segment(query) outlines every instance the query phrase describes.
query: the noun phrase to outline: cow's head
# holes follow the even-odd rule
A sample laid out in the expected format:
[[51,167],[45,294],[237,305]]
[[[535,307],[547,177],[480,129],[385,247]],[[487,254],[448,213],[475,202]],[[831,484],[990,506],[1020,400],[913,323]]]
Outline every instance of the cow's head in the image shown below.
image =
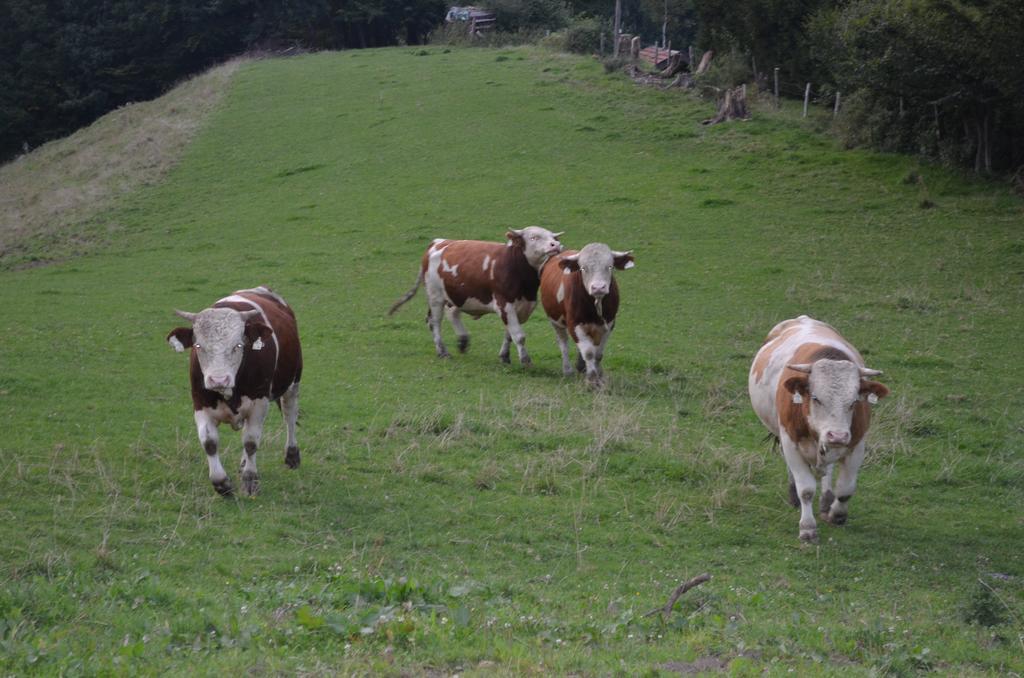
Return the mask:
[[198,360],[203,376],[204,388],[229,397],[235,386],[236,375],[241,364],[246,347],[258,351],[272,338],[272,330],[265,324],[256,320],[260,315],[259,310],[239,311],[228,308],[208,308],[198,313],[174,311],[180,316],[192,322],[190,327],[180,327],[172,330],[167,339],[169,344],[179,352],[191,347]]
[[794,402],[808,402],[808,422],[812,431],[817,431],[819,446],[823,450],[850,446],[852,436],[851,429],[855,407],[863,400],[872,405],[889,394],[889,389],[883,384],[865,379],[882,373],[877,370],[861,367],[848,360],[819,359],[813,363],[787,365],[788,368],[801,374],[788,378],[783,385],[793,396]]
[[550,257],[561,252],[565,247],[558,241],[564,232],[554,233],[539,226],[531,226],[523,229],[511,229],[506,234],[509,246],[516,246],[522,248],[529,264],[539,270]]
[[613,251],[606,245],[601,243],[592,243],[587,245],[578,253],[561,257],[559,264],[565,272],[580,271],[584,287],[588,294],[599,300],[609,293],[611,289],[614,268],[622,270],[634,267],[634,257],[630,251],[619,252]]

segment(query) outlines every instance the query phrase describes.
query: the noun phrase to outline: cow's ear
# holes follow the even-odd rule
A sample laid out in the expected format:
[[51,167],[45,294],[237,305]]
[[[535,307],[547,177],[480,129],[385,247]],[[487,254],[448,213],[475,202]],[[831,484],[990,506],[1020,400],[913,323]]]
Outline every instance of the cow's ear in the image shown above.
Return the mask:
[[562,256],[559,261],[559,265],[565,273],[571,273],[579,270],[579,254]]
[[873,381],[861,380],[860,388],[859,392],[862,397],[866,396],[872,403],[889,395],[891,390],[882,383]]
[[789,378],[783,383],[783,387],[789,392],[793,394],[806,395],[809,391],[809,378],[806,376],[795,376]]
[[255,351],[262,350],[268,341],[269,342],[273,334],[272,329],[263,323],[254,322],[248,323],[245,327],[245,334],[251,349]]
[[166,339],[170,346],[177,352],[182,352],[186,349],[192,347],[194,340],[194,330],[190,327],[177,327],[168,334]]
[[612,252],[615,269],[623,270],[635,267],[634,257],[631,251],[619,252],[613,252]]
[[511,229],[506,233],[506,237],[510,244],[519,246],[524,248],[525,244],[521,230]]

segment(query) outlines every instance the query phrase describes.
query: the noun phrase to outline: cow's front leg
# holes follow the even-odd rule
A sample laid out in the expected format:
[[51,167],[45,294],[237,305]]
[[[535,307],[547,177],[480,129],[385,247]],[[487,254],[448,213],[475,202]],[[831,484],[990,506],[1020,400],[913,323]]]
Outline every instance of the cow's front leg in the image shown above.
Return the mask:
[[502,363],[506,364],[510,364],[510,355],[511,337],[506,329],[504,337],[499,353],[499,358]]
[[260,398],[253,401],[248,414],[244,422],[242,437],[243,443],[243,452],[241,466],[241,475],[243,491],[248,496],[253,496],[259,491],[259,477],[255,461],[255,456],[261,440],[263,427],[269,406],[269,398]]
[[596,363],[599,374],[603,379],[603,366],[602,368],[603,355],[611,333],[612,328],[608,328],[604,333],[599,344],[596,346]]
[[525,345],[525,334],[523,330],[514,303],[508,302],[503,305],[501,315],[502,319],[506,326],[507,332],[507,337],[511,339],[515,344],[521,364],[528,367],[532,364],[532,360],[528,354]]
[[803,459],[797,447],[782,430],[779,435],[785,460],[792,476],[800,506],[799,537],[801,541],[814,542],[818,541],[817,527],[813,509],[813,501],[815,492],[816,480],[810,468]]
[[835,491],[835,498],[830,507],[827,518],[830,523],[837,525],[845,525],[848,514],[848,504],[856,489],[857,476],[865,455],[865,444],[863,440],[854,448],[852,453],[839,462],[839,469],[836,480]]
[[594,385],[599,385],[601,380],[601,374],[598,362],[598,348],[594,343],[591,338],[584,330],[582,326],[575,326],[574,333],[580,356],[584,359],[588,381]]
[[218,423],[207,409],[202,409],[194,412],[194,418],[199,439],[207,456],[209,471],[209,478],[215,490],[222,496],[230,496],[232,492],[232,486],[219,458],[219,444]]
[[299,384],[294,382],[281,399],[281,407],[287,428],[287,439],[285,459],[285,463],[291,470],[299,467],[301,458],[296,438],[296,427],[299,410]]

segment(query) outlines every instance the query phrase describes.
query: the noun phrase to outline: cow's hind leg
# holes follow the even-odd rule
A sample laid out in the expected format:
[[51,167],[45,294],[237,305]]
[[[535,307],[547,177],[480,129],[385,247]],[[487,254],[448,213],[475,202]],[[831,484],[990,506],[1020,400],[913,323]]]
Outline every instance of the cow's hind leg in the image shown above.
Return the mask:
[[458,344],[457,344],[459,352],[463,353],[467,352],[470,342],[470,337],[468,331],[463,323],[461,319],[461,310],[452,306],[446,308],[448,318],[456,332]]
[[570,359],[569,339],[569,335],[565,326],[559,324],[552,320],[551,323],[556,335],[556,339],[561,353],[562,361],[562,371],[565,376],[572,376],[573,370]]
[[508,331],[506,330],[502,344],[499,353],[499,358],[502,363],[506,364],[510,364],[510,349],[512,340]]
[[791,470],[788,474],[788,490],[789,494],[788,499],[791,506],[799,509],[801,504],[799,495],[797,491],[795,482]]
[[857,476],[865,455],[865,445],[862,440],[850,455],[840,462],[835,487],[835,498],[830,507],[827,518],[830,523],[837,525],[842,525],[846,523],[848,514],[848,504],[856,489]]
[[832,490],[832,477],[834,465],[828,465],[820,483],[819,513],[827,515],[834,500],[835,496]]
[[228,476],[219,459],[219,445],[218,422],[203,409],[193,412],[199,438],[207,457],[209,472],[209,478],[215,490],[222,496],[230,496],[233,490]]
[[429,304],[428,323],[434,342],[437,355],[441,358],[449,358],[450,354],[447,349],[442,339],[441,330],[442,319],[444,315],[444,307],[445,305],[443,301],[436,301],[432,299]]
[[254,496],[259,491],[259,475],[256,465],[255,458],[261,439],[264,422],[269,408],[269,398],[259,398],[254,401],[248,415],[245,420],[242,433],[243,447],[243,453],[241,465],[241,476],[243,491],[248,496]]
[[281,398],[281,408],[287,429],[287,438],[285,458],[285,464],[291,469],[299,468],[300,462],[300,452],[296,438],[296,428],[299,411],[299,383],[293,383]]

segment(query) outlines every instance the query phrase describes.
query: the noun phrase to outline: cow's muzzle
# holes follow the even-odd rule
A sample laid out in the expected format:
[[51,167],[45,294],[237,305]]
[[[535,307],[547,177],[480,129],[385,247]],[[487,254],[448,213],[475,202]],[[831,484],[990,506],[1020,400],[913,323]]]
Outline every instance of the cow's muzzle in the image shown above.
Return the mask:
[[217,391],[232,388],[233,384],[232,385],[233,378],[229,375],[207,375],[205,378],[205,384],[207,389]]

